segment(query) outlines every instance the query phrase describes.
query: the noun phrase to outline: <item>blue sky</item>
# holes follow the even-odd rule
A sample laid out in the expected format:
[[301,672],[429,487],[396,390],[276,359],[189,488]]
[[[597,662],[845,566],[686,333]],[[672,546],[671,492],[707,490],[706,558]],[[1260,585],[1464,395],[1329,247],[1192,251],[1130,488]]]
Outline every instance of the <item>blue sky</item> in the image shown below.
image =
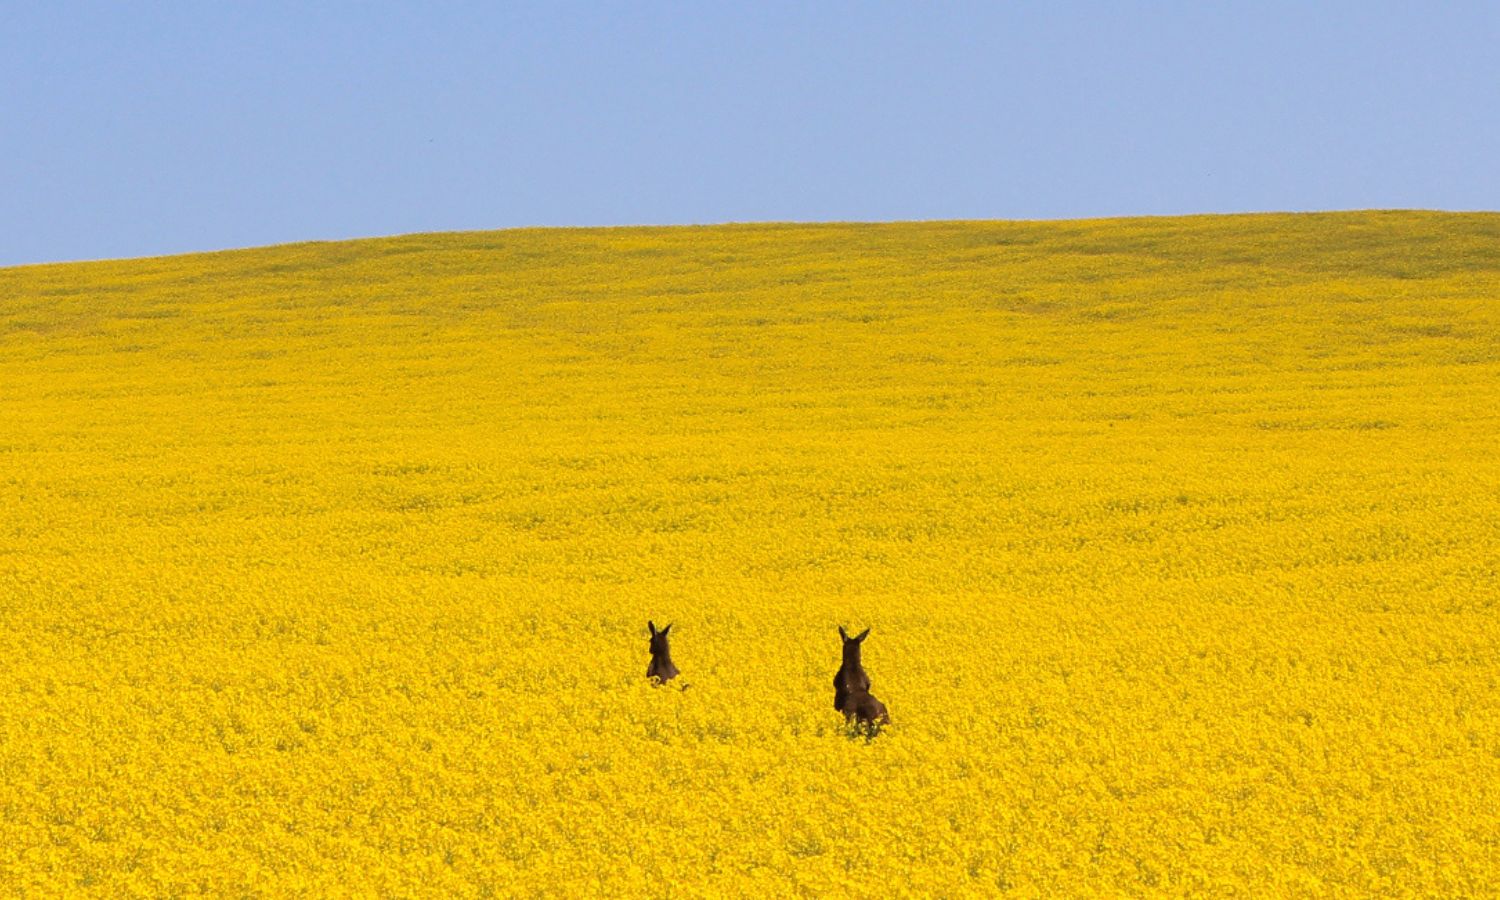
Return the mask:
[[174,253],[281,242],[414,232],[544,225],[977,218],[1055,218],[1232,211],[1373,208],[1500,209],[1500,4],[1494,3],[604,3],[0,3],[0,264]]

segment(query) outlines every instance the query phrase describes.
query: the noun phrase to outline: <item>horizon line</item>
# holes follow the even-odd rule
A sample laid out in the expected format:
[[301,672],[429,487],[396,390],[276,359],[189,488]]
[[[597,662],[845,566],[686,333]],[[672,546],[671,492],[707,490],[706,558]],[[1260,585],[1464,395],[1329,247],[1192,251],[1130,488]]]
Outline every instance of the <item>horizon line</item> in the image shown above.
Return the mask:
[[1449,209],[1418,207],[1369,207],[1363,208],[1292,210],[1281,209],[1222,212],[1127,214],[1068,217],[873,219],[781,219],[662,223],[649,222],[565,225],[522,225],[491,228],[466,228],[297,239],[259,244],[242,245],[146,254],[138,256],[94,257],[0,264],[0,273],[25,268],[134,262],[268,250],[309,245],[367,242],[445,235],[489,234],[510,232],[656,230],[756,227],[875,226],[1001,223],[1032,224],[1094,223],[1175,219],[1374,214],[1498,215],[1500,210],[1478,209]]

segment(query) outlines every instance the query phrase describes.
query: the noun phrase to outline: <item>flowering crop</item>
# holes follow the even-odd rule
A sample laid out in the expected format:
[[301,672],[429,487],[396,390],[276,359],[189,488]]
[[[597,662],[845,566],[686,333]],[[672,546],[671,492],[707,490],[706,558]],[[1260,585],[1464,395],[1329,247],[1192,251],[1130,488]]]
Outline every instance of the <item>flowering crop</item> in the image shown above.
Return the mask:
[[[1453,896],[1485,892],[1500,880],[1500,215],[1360,213],[1043,223],[957,223],[523,231],[434,235],[0,271],[0,894],[297,894],[666,896],[1324,894]],[[832,705],[840,626],[871,630],[863,662],[893,723],[872,741],[850,734]],[[646,684],[647,619],[670,623],[680,679],[658,690]]]

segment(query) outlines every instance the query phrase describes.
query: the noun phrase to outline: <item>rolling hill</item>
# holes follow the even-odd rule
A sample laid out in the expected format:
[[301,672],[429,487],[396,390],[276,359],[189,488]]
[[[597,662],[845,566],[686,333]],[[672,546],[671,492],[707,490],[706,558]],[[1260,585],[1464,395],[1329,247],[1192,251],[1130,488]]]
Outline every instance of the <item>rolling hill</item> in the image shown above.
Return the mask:
[[[291,245],[189,256],[0,269],[0,889],[9,894],[339,893],[642,896],[1264,893],[1474,895],[1500,879],[1500,214],[1364,212],[1078,221],[780,225],[499,231]],[[839,625],[872,629],[863,661],[894,723],[873,741],[849,732],[832,705]],[[646,685],[647,621],[668,622],[686,691]]]

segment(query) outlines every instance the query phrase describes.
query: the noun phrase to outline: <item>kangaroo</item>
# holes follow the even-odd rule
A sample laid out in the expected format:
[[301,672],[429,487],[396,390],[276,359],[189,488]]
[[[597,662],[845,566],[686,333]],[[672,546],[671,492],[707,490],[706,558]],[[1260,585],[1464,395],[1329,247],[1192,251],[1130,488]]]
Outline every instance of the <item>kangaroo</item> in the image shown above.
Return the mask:
[[668,638],[672,623],[658,631],[653,621],[647,621],[651,636],[649,646],[651,658],[646,675],[655,685],[660,685],[676,677],[680,672],[671,659]]
[[885,705],[870,693],[871,681],[861,665],[861,646],[869,634],[869,627],[853,638],[849,637],[843,626],[839,626],[838,631],[843,642],[841,666],[834,679],[835,695],[835,709],[843,713],[848,721],[873,727],[889,723],[889,715]]

